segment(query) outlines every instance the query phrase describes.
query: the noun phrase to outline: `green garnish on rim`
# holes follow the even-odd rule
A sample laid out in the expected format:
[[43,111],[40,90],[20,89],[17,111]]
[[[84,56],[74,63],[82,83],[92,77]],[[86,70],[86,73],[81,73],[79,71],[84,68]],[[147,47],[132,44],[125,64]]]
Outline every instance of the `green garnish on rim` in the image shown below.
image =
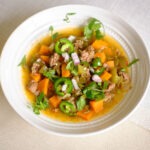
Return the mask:
[[75,12],[70,12],[66,14],[64,19],[62,20],[68,23],[70,22],[70,18],[69,17],[76,14]]

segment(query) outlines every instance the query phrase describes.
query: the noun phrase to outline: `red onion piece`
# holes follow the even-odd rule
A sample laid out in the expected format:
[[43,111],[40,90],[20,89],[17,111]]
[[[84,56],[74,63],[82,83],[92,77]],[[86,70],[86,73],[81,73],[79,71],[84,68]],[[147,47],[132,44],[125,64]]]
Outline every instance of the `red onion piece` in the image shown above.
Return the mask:
[[92,76],[92,80],[96,82],[102,82],[102,80],[99,76],[95,74],[95,75]]
[[75,65],[78,65],[80,62],[79,58],[76,52],[75,52],[71,54],[71,56]]
[[76,91],[77,89],[78,91],[79,87],[76,80],[74,79],[72,79],[72,80],[73,85]]

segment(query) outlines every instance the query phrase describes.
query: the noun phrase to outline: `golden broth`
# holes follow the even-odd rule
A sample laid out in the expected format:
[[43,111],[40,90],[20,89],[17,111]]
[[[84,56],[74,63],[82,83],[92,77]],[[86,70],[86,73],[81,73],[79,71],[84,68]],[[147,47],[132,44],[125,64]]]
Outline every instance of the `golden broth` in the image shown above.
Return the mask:
[[[53,111],[49,109],[45,109],[47,110],[42,110],[41,112],[50,118],[61,121],[66,122],[80,122],[84,121],[82,118],[74,116],[74,117],[67,116],[67,115],[59,111],[56,113]],[[119,91],[114,92],[116,93],[112,101],[108,103],[104,103],[104,109],[99,113],[94,115],[93,119],[104,115],[111,111],[123,98],[125,94],[125,91],[121,90],[118,92]],[[26,68],[22,68],[22,81],[24,88],[25,94],[30,102],[32,103],[35,101],[35,97],[26,87],[29,81],[30,77],[29,70]],[[39,49],[41,45],[46,44],[44,45],[48,45],[51,43],[51,39],[49,35],[46,35],[48,36],[42,38],[42,39],[35,43],[35,44],[29,52],[29,53],[27,56],[27,62],[30,66],[30,63],[29,63],[33,55],[36,54]],[[59,38],[62,37],[64,37],[70,35],[81,36],[83,33],[81,28],[71,28],[67,29],[59,31]],[[118,49],[122,55],[124,55],[127,59],[127,57],[122,47],[116,40],[111,37],[107,35],[104,38],[105,42],[106,40],[110,45],[116,49]]]

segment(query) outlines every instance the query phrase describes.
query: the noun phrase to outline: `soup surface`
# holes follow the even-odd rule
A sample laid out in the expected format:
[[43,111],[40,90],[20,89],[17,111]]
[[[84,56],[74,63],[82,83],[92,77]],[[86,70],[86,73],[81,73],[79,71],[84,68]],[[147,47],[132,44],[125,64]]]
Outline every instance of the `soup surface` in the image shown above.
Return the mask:
[[25,94],[32,105],[34,113],[38,115],[41,113],[53,119],[65,122],[77,122],[88,121],[106,114],[109,112],[120,102],[131,87],[131,83],[128,66],[129,66],[129,62],[124,50],[118,42],[108,35],[104,35],[100,38],[97,39],[93,34],[91,38],[85,38],[84,33],[85,29],[80,27],[81,28],[67,28],[55,33],[51,30],[50,34],[40,39],[31,49],[24,59],[26,58],[26,64],[22,66],[22,78]]

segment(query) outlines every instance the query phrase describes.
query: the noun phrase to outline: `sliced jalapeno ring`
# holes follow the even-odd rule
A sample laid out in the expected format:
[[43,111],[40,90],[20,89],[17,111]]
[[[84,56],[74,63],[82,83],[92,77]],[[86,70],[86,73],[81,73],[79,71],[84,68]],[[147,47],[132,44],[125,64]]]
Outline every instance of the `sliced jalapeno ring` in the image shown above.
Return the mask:
[[55,47],[55,52],[59,54],[61,54],[65,52],[68,52],[69,54],[73,52],[74,52],[74,47],[72,43],[73,42],[71,42],[67,39],[65,38],[64,38],[60,39],[60,40],[56,42]]
[[66,114],[71,116],[75,115],[76,108],[75,107],[73,104],[67,101],[62,101],[59,106],[61,111]]
[[[71,93],[73,88],[73,86],[71,80],[69,78],[61,77],[63,78],[56,79],[55,84],[54,82],[54,87],[56,94],[60,96],[64,96],[66,92],[67,93]],[[62,91],[62,88],[59,87],[61,87],[65,84],[67,87],[65,91]]]

